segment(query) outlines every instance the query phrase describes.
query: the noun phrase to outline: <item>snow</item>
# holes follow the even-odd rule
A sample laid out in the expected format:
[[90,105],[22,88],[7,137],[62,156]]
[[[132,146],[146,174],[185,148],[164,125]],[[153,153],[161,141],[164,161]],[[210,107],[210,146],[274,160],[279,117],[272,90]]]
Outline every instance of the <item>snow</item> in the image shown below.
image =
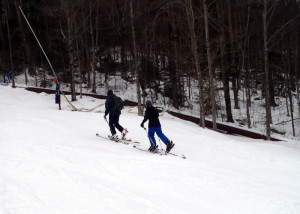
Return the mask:
[[[289,111],[286,107],[287,101],[285,97],[274,97],[278,106],[271,108],[272,116],[272,122],[271,126],[272,130],[271,136],[278,139],[290,139],[300,141],[300,112],[295,93],[293,97],[293,105],[294,113],[295,137],[293,134],[291,115]],[[148,94],[147,99],[151,99],[156,105],[162,108],[192,116],[199,117],[200,113],[198,99],[198,81],[194,79],[191,80],[191,86],[187,82],[187,78],[183,77],[181,81],[185,86],[187,99],[185,102],[185,107],[180,108],[179,110],[172,107],[170,99],[158,93],[157,96],[152,88],[146,89]],[[232,112],[234,123],[227,123],[226,120],[225,101],[221,82],[216,81],[217,87],[220,89],[216,91],[216,100],[218,107],[219,105],[217,122],[220,123],[239,128],[249,129],[247,126],[245,89],[243,87],[239,92],[239,105],[240,109],[234,109],[233,90],[230,91]],[[115,93],[123,99],[137,102],[136,91],[136,85],[126,82],[121,76],[121,72],[115,72],[117,74],[108,76],[107,85],[104,80],[105,78],[103,73],[97,73],[96,81],[98,86],[96,90],[98,94],[105,95],[108,89],[112,89]],[[265,114],[264,99],[260,90],[255,88],[252,92],[250,112],[251,124],[250,131],[265,135],[266,135]],[[30,86],[39,86],[42,79],[44,69],[41,69],[40,77],[37,78],[37,80],[33,77],[27,74],[28,80],[27,86],[25,82],[24,74],[16,76],[16,80],[17,86],[21,86],[25,87]],[[84,109],[91,109],[95,107],[95,105],[89,106],[87,108],[87,102],[78,102],[78,105]],[[70,91],[70,84],[60,83],[61,90]],[[83,84],[83,93],[92,93],[91,88],[87,88],[85,84]],[[46,75],[46,80],[52,80],[54,76],[50,75]],[[211,115],[207,115],[205,120],[212,120]],[[80,91],[78,83],[75,87],[77,92]],[[192,97],[188,98],[188,93],[189,89]],[[55,89],[55,83],[51,86],[46,86]],[[163,87],[163,82],[161,82],[161,87]],[[76,82],[80,82],[78,78]],[[27,72],[25,68],[24,73]]]
[[[184,154],[188,159],[167,155],[161,156],[136,150],[132,146],[113,142],[94,136],[99,133],[105,136],[109,134],[109,129],[103,117],[104,106],[99,107],[94,113],[73,112],[63,99],[62,110],[58,111],[58,106],[54,104],[54,95],[32,93],[20,88],[13,89],[8,86],[0,86],[0,214],[63,214],[128,213],[132,214],[149,213],[180,214],[217,213],[271,213],[300,213],[300,143],[289,139],[281,142],[271,142],[227,135],[200,128],[195,124],[175,118],[166,113],[160,118],[163,132],[176,144],[172,152],[179,155]],[[122,112],[120,124],[129,129],[128,137],[141,142],[141,148],[146,149],[150,146],[145,131],[139,126],[143,118],[135,114],[136,108],[126,108]],[[89,97],[78,98],[74,105],[89,109],[106,102]]]

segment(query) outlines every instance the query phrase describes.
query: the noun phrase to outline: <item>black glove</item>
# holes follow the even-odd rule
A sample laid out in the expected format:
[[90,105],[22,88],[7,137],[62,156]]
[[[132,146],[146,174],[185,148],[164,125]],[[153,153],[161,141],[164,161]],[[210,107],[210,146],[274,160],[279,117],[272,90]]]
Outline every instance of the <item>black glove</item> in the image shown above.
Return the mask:
[[106,120],[106,115],[104,115],[104,119]]
[[143,129],[144,127],[144,123],[141,123],[141,125],[140,125]]

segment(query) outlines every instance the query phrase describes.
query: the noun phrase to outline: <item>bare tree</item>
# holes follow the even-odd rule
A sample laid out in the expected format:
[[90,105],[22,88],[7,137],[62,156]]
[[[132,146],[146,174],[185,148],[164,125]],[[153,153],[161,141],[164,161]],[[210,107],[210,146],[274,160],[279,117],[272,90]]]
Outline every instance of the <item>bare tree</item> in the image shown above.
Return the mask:
[[[62,8],[62,12],[65,16],[66,19],[67,37],[64,33],[63,35],[65,39],[67,45],[67,49],[69,58],[69,70],[71,86],[71,101],[76,101],[75,80],[75,64],[76,54],[75,52],[76,48],[75,43],[76,41],[75,36],[77,36],[76,33],[80,29],[75,25],[79,25],[82,23],[77,23],[76,21],[77,9],[81,7],[80,2],[79,0],[75,1],[67,0],[61,0]],[[60,30],[63,32],[63,29]]]
[[[94,7],[93,2],[90,2],[90,32],[92,55],[91,65],[92,75],[93,73],[92,92],[95,93],[96,93],[96,68],[97,64],[96,57],[96,52],[98,52],[99,47],[98,43],[99,37],[99,5],[100,5],[97,1],[96,4],[96,13],[95,17],[92,16],[92,12],[94,9]],[[95,19],[95,24],[93,24],[93,19]]]
[[[294,33],[294,40],[293,38],[294,44],[293,43],[294,51],[294,67],[296,83],[296,88],[298,108],[298,116],[300,119],[300,71],[299,67],[300,63],[299,56],[299,47],[300,43],[299,41],[300,37],[299,36],[300,31],[299,29],[300,23],[298,20],[298,24],[293,33]],[[300,14],[300,8],[295,6],[297,6],[297,0],[294,1],[295,5],[292,6],[295,7],[296,13]],[[299,0],[298,2],[298,6],[300,6]]]
[[210,97],[212,108],[213,126],[213,130],[217,131],[216,116],[216,109],[215,90],[214,77],[213,64],[213,60],[211,54],[210,40],[209,33],[208,16],[208,12],[207,1],[205,0],[203,0],[204,16],[205,25],[206,39],[207,54],[208,64],[209,74],[210,92]]
[[134,18],[133,9],[132,0],[130,0],[130,9],[131,27],[132,38],[133,46],[134,64],[135,71],[136,77],[136,85],[137,91],[138,109],[138,115],[142,115],[141,102],[141,97],[140,84],[139,79],[140,81],[139,74],[138,58],[138,54],[136,44],[135,31]]
[[[25,49],[27,60],[28,60],[29,72],[30,74],[31,66],[31,55],[29,45],[27,41],[25,31],[23,25],[23,24],[19,10],[17,10],[17,14],[19,26],[21,30],[23,42]],[[22,0],[16,1],[18,0],[15,0],[14,3],[15,3],[15,7],[18,8],[18,6],[21,6],[22,8]],[[25,72],[25,82],[26,86],[28,82],[27,74],[26,70]]]
[[263,19],[263,28],[264,48],[264,56],[265,84],[265,99],[266,119],[266,134],[267,140],[270,140],[271,138],[271,126],[270,128],[271,120],[271,106],[270,99],[269,80],[269,60],[268,53],[269,55],[268,42],[268,32],[267,34],[268,28],[267,20],[268,10],[268,4],[267,6],[268,0],[263,0],[263,15],[262,13]]
[[4,15],[6,20],[7,34],[9,46],[10,65],[10,69],[12,73],[12,87],[15,88],[15,77],[13,57],[13,53],[12,46],[10,29],[9,22],[9,18],[8,13],[9,9],[9,5],[7,1],[8,0],[3,0],[2,5],[3,3],[4,11]]
[[294,46],[295,48],[294,65],[295,73],[297,82],[296,85],[297,96],[298,110],[298,115],[300,119],[300,77],[299,60],[298,62],[299,56],[299,48],[298,44],[299,44],[298,40],[299,36],[298,37],[299,30],[298,28],[295,32],[295,42]]
[[[245,29],[245,31],[242,43],[242,71],[245,72],[245,77],[246,103],[246,108],[247,122],[248,128],[251,128],[250,108],[251,102],[250,92],[249,81],[249,65],[246,70],[246,68],[245,64],[246,50],[249,36],[248,35],[249,26],[250,18],[250,12],[252,0],[248,0],[247,19]],[[248,61],[249,63],[249,60]]]
[[187,17],[189,31],[190,37],[191,47],[192,55],[193,53],[195,67],[198,79],[199,95],[200,115],[200,123],[199,125],[204,128],[205,128],[205,115],[204,104],[203,85],[203,80],[201,72],[200,61],[196,36],[195,29],[195,20],[191,0],[184,0]]
[[218,14],[219,22],[219,33],[221,61],[221,65],[222,79],[224,96],[225,100],[226,114],[227,118],[227,122],[234,122],[233,119],[231,107],[230,91],[229,84],[229,75],[228,68],[229,68],[227,60],[226,45],[225,18],[227,14],[225,13],[224,6],[224,0],[218,0],[220,1],[216,1]]
[[289,105],[290,109],[291,117],[293,136],[295,137],[295,129],[294,118],[293,97],[292,93],[293,81],[292,66],[292,58],[291,54],[293,47],[291,47],[295,44],[291,41],[293,41],[293,35],[294,34],[290,33],[290,38],[288,44],[289,42],[288,50],[286,55],[287,59],[286,58],[287,67],[286,71],[287,75],[287,80],[288,84],[287,85],[287,89],[290,106]]
[[227,5],[228,11],[228,18],[229,32],[230,38],[231,56],[231,64],[230,68],[232,77],[232,84],[234,96],[234,107],[235,109],[239,109],[238,88],[238,83],[237,85],[238,79],[238,74],[236,62],[236,47],[235,43],[236,43],[234,28],[233,24],[232,3],[233,0],[227,0],[228,7]]
[[[23,4],[24,10],[42,42],[47,45],[47,51],[56,68],[66,68],[59,71],[62,82],[71,83],[72,99],[75,100],[75,82],[80,79],[82,85],[86,80],[89,88],[96,92],[96,75],[105,73],[105,82],[108,87],[108,78],[111,71],[121,70],[123,79],[137,86],[137,99],[141,108],[141,91],[147,87],[155,87],[155,93],[160,93],[169,98],[175,108],[190,103],[184,102],[186,98],[193,99],[194,94],[199,94],[200,118],[200,125],[205,128],[205,98],[207,94],[214,101],[214,82],[222,78],[227,121],[233,123],[232,107],[239,108],[238,91],[242,85],[246,94],[248,128],[254,118],[250,118],[251,92],[255,92],[255,87],[262,91],[266,104],[266,127],[268,139],[271,133],[271,109],[275,96],[286,95],[288,115],[296,112],[295,100],[292,94],[297,90],[297,98],[300,103],[299,66],[299,32],[300,4],[299,0],[210,0],[141,0],[137,2],[125,0],[51,0],[39,1],[38,7],[35,1],[13,0],[1,0],[2,5],[9,5],[9,10],[3,10],[1,23],[0,38],[2,42],[1,57],[1,65],[13,71],[24,67],[29,68],[30,74],[35,63],[43,65],[43,58],[33,49],[36,45],[28,35],[28,30],[18,13],[10,6]],[[209,112],[213,109],[213,119],[217,120],[217,109],[212,102]],[[220,66],[221,74],[214,75],[214,67]],[[210,86],[208,93],[203,89],[208,79]],[[234,95],[234,103],[231,103],[231,82]],[[194,79],[197,84],[197,92],[192,91]],[[115,55],[106,62],[100,59],[109,58],[109,54]],[[187,82],[188,91],[184,87],[183,80]],[[283,90],[290,86],[289,91],[285,94]],[[219,56],[214,59],[215,50]],[[97,61],[101,66],[97,70]],[[117,57],[121,54],[121,62]],[[300,116],[300,104],[298,110]],[[220,100],[220,105],[224,103]]]

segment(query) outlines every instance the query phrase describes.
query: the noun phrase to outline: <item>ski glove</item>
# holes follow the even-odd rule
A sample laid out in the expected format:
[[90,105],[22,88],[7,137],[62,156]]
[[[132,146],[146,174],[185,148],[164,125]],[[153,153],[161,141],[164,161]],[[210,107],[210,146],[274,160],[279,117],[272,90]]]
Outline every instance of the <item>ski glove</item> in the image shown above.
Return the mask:
[[144,127],[144,123],[141,123],[141,125],[140,125],[143,129]]
[[106,120],[106,115],[104,115],[104,119]]

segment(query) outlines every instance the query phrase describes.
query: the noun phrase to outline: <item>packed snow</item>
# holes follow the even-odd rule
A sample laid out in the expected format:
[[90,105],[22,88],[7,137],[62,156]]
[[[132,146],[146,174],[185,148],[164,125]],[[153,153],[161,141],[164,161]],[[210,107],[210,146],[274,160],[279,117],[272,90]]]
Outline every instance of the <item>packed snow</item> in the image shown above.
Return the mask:
[[[172,152],[180,156],[154,154],[137,150],[131,146],[96,137],[96,133],[106,136],[110,134],[108,125],[103,118],[104,106],[100,106],[96,111],[88,113],[72,111],[62,96],[62,111],[54,102],[54,95],[32,93],[22,88],[14,88],[0,85],[0,214],[63,214],[128,213],[132,214],[151,213],[177,214],[243,213],[300,214],[300,147],[299,142],[288,140],[280,142],[271,142],[221,134],[208,129],[203,129],[195,124],[175,118],[166,113],[160,117],[163,133],[176,144]],[[120,118],[120,124],[129,130],[128,137],[141,143],[140,148],[147,149],[150,145],[146,132],[139,126],[144,117],[136,115],[136,108],[125,107]],[[75,106],[89,109],[106,102],[89,97],[79,99],[73,103]],[[180,158],[183,153],[188,159]],[[164,148],[160,143],[157,138],[158,145]]]

